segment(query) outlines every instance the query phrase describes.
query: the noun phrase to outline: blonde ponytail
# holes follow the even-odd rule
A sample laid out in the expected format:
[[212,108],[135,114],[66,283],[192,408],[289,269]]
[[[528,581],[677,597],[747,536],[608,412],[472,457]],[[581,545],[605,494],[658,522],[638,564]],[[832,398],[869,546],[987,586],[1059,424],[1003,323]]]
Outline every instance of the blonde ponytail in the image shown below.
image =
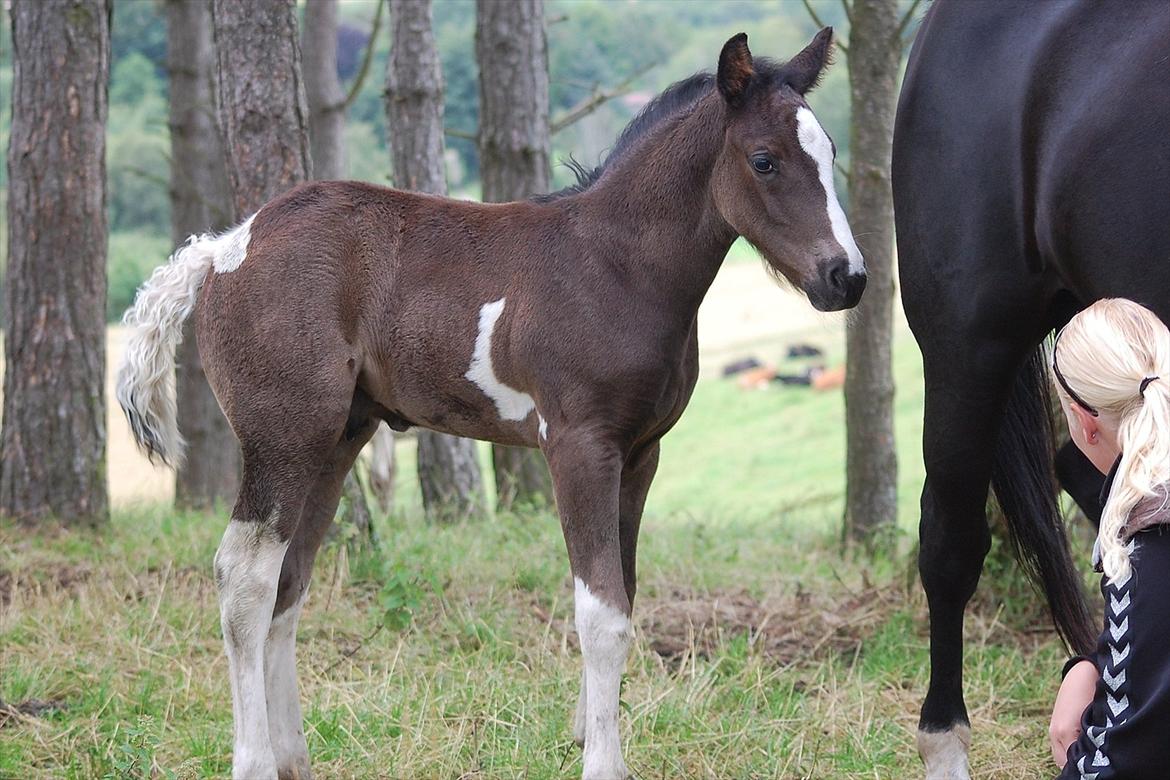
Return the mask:
[[1130,547],[1126,542],[1126,524],[1137,504],[1154,497],[1167,504],[1170,479],[1170,331],[1150,310],[1125,299],[1104,299],[1079,313],[1061,332],[1053,355],[1068,388],[1079,400],[1097,411],[1105,424],[1116,428],[1121,457],[1101,520],[1099,537],[1103,568],[1110,581],[1123,581],[1130,576]]

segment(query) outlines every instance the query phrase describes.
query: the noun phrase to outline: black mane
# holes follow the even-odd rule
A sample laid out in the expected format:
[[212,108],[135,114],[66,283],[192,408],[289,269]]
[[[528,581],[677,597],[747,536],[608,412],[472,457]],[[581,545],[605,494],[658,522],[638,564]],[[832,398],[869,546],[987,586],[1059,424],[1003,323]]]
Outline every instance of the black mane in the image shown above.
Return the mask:
[[[545,203],[583,192],[591,187],[615,160],[619,159],[661,122],[690,108],[715,87],[715,74],[703,71],[673,84],[650,101],[624,128],[603,161],[596,168],[589,169],[571,156],[562,163],[571,169],[577,179],[576,183],[552,193],[533,196],[530,200]],[[755,74],[753,84],[767,87],[784,82],[785,74],[783,65],[763,57],[754,59]]]

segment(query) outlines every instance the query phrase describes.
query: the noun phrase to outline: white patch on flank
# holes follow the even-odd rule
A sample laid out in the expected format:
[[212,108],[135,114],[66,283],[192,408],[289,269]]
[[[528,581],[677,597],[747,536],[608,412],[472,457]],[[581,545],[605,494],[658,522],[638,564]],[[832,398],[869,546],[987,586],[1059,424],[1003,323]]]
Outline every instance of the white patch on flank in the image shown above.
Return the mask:
[[536,407],[531,395],[516,390],[500,382],[494,373],[491,358],[491,343],[493,331],[497,321],[504,310],[505,297],[483,305],[480,311],[476,341],[470,366],[464,377],[476,384],[495,404],[501,419],[516,421],[523,420]]
[[255,213],[240,225],[216,239],[220,246],[214,260],[214,270],[218,273],[227,273],[238,269],[244,261],[251,236],[250,227],[256,215]]
[[546,420],[538,412],[537,416],[538,420],[538,430],[540,438],[547,440],[548,425]]
[[955,724],[950,730],[938,732],[917,731],[917,747],[926,769],[925,780],[970,780],[968,760],[968,751],[971,739],[970,728],[967,724]]
[[237,780],[276,776],[276,763],[269,735],[265,678],[265,644],[269,633],[280,571],[288,543],[280,541],[272,529],[261,523],[233,520],[229,524],[215,556],[214,565],[219,586],[220,610],[232,692],[234,729],[233,776]]
[[272,619],[265,648],[265,674],[269,736],[277,767],[282,776],[308,778],[310,774],[308,753],[303,728],[297,681],[295,652],[296,632],[301,612],[308,595],[307,589],[297,602]]
[[849,261],[849,270],[855,274],[865,271],[864,261],[851,232],[847,219],[836,196],[833,172],[833,155],[831,141],[811,110],[801,106],[797,111],[797,133],[799,142],[804,150],[814,161],[817,167],[819,180],[826,194],[826,207],[834,238],[846,253]]
[[575,577],[575,621],[584,662],[586,703],[584,731],[585,745],[582,780],[626,780],[628,771],[622,758],[618,716],[619,708],[620,681],[633,638],[633,628],[629,617],[618,609],[604,603],[593,594],[581,579]]

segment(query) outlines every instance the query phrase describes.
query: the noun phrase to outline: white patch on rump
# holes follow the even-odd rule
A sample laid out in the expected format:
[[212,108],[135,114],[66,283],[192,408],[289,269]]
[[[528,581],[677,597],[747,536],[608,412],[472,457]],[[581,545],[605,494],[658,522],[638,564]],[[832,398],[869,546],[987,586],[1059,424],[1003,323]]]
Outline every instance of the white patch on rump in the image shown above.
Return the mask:
[[622,758],[619,726],[619,704],[620,682],[633,637],[633,627],[629,617],[620,610],[601,601],[580,578],[575,578],[575,619],[585,670],[583,689],[586,701],[583,733],[585,749],[582,780],[625,780],[629,773]]
[[968,752],[971,739],[970,727],[965,724],[955,724],[950,730],[937,732],[919,730],[917,734],[917,747],[926,769],[925,780],[970,780],[968,760]]
[[855,274],[863,272],[865,268],[863,258],[855,242],[846,217],[836,195],[833,172],[833,154],[831,141],[811,110],[803,106],[797,109],[797,136],[802,148],[814,161],[817,167],[819,180],[826,194],[826,207],[832,231],[836,241],[847,254],[850,271]]
[[227,273],[238,269],[245,260],[247,249],[251,239],[250,227],[257,214],[253,214],[237,227],[215,239],[217,244],[217,251],[213,264],[216,273]]
[[476,341],[470,366],[464,377],[477,385],[494,403],[501,418],[505,420],[516,421],[523,420],[536,407],[531,395],[516,390],[502,383],[496,376],[492,366],[491,351],[492,335],[496,324],[505,307],[505,298],[483,305],[480,311]]

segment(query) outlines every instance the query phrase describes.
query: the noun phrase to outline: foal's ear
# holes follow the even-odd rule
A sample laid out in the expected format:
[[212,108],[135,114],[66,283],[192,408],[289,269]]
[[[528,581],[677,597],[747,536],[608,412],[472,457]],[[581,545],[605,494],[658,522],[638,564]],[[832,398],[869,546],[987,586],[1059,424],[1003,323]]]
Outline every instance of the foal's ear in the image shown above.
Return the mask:
[[720,92],[729,105],[735,107],[741,104],[754,72],[752,55],[747,44],[747,34],[740,32],[725,43],[719,58],[716,81]]
[[805,48],[784,66],[785,82],[802,95],[816,87],[826,66],[831,63],[831,51],[833,31],[832,27],[824,27]]

